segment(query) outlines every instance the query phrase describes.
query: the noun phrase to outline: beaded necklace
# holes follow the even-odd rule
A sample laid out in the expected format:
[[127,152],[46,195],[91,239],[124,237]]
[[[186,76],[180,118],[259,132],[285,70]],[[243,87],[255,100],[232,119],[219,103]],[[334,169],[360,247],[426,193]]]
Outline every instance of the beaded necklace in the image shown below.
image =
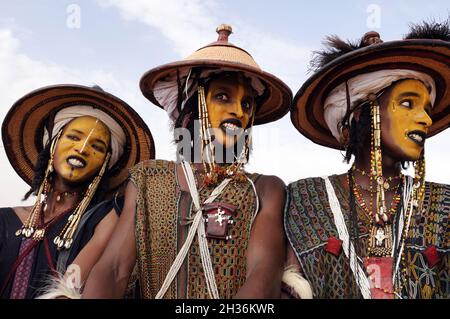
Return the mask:
[[[353,189],[352,190],[355,196],[356,200],[358,204],[363,210],[372,220],[376,219],[376,214],[373,210],[373,194],[377,192],[373,190],[372,180],[370,177],[370,184],[369,188],[365,188],[357,183],[353,171],[358,171],[364,176],[369,174],[362,170],[356,169],[354,165],[349,171],[346,178],[352,178]],[[395,185],[395,190],[390,207],[388,214],[388,220],[389,222],[396,211],[401,198],[400,192],[402,184],[402,174],[397,176],[387,178],[385,184],[394,180],[399,180],[398,184]],[[370,192],[369,208],[361,191],[362,190]],[[383,187],[387,190],[394,188],[390,185]]]

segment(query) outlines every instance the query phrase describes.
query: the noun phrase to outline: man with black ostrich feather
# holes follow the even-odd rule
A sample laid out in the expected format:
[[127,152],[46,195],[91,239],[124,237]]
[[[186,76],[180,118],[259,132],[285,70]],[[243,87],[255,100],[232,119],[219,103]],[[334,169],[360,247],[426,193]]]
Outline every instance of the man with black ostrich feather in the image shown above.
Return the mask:
[[[291,120],[296,128],[315,143],[345,151],[345,162],[354,159],[352,167],[345,174],[302,179],[288,185],[289,201],[285,214],[285,228],[290,244],[288,251],[288,264],[294,265],[295,270],[290,272],[304,283],[290,291],[293,295],[304,296],[309,292],[315,298],[383,298],[449,298],[449,234],[448,221],[450,206],[450,185],[425,182],[425,140],[450,126],[450,29],[448,19],[445,23],[428,22],[412,26],[409,34],[399,41],[383,42],[377,32],[369,32],[357,43],[346,42],[335,36],[327,38],[327,49],[316,54],[312,64],[316,71],[297,93],[291,111]],[[413,172],[412,177],[405,173],[406,167]]]

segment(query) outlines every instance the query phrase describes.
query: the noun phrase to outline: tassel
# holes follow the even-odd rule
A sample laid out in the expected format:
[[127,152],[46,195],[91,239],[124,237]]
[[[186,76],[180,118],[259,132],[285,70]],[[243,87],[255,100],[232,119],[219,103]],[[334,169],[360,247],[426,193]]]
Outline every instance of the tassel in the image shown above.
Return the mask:
[[60,273],[58,273],[57,276],[52,277],[48,279],[46,286],[41,289],[42,293],[35,299],[81,299],[81,288],[74,287],[74,285],[69,285],[69,281]]
[[313,299],[313,293],[309,282],[305,278],[300,275],[295,266],[291,265],[285,268],[282,278],[282,282],[290,288],[297,294],[300,299]]

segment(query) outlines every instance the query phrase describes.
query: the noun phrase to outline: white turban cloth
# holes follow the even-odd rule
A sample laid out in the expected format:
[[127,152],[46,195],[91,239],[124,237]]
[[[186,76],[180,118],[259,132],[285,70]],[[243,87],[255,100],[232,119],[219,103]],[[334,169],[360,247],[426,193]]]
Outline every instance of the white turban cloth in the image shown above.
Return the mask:
[[[124,146],[126,142],[126,136],[120,125],[110,116],[104,112],[91,106],[82,105],[78,105],[65,108],[56,113],[54,120],[53,130],[51,136],[54,137],[62,130],[67,123],[76,118],[84,116],[89,116],[97,118],[107,126],[111,135],[111,156],[108,167],[109,169],[115,165],[124,152]],[[45,131],[43,139],[43,145],[46,145],[48,140],[49,132]]]
[[[421,72],[405,69],[394,69],[390,70],[382,70],[359,75],[347,80],[350,99],[350,109],[352,110],[357,106],[367,100],[370,94],[377,94],[382,90],[388,87],[393,83],[399,80],[408,79],[413,79],[420,80],[430,91],[430,99],[433,106],[436,96],[435,81],[428,75]],[[324,118],[331,132],[338,142],[342,142],[342,137],[341,122],[347,113],[347,104],[346,87],[344,82],[331,91],[325,100],[324,105]]]
[[[179,110],[177,109],[178,95],[178,90],[177,73],[173,72],[166,77],[156,82],[154,87],[153,94],[155,98],[168,114],[172,121],[176,121],[179,115]],[[217,74],[229,71],[232,72],[236,72],[235,69],[222,68],[215,70],[205,70],[200,73],[200,76],[195,76],[195,81],[190,77],[191,68],[184,68],[179,71],[179,76],[181,84],[186,84],[182,89],[183,97],[181,107],[182,109],[185,102],[197,91],[198,83],[197,79],[204,79],[209,77],[214,74]],[[253,75],[244,72],[244,76],[250,80],[250,84],[257,93],[258,96],[262,95],[265,90],[265,86],[259,78]],[[188,78],[187,81],[184,79]]]

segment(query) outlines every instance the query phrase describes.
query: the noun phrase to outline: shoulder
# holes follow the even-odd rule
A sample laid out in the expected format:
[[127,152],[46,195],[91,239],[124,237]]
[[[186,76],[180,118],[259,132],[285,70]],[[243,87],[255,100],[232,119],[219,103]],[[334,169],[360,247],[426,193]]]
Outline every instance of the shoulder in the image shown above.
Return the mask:
[[292,189],[296,189],[310,185],[322,185],[324,182],[324,178],[322,177],[310,177],[308,178],[300,179],[296,181],[289,183],[288,188],[290,190]]
[[428,181],[425,182],[426,188],[427,188],[431,190],[435,190],[450,191],[450,185],[448,184],[439,183]]
[[90,219],[91,220],[97,220],[96,224],[115,208],[115,198],[111,198],[111,199],[104,200],[100,202],[93,204],[89,206],[85,213],[86,217]]
[[[285,220],[294,220],[296,224],[303,219],[306,212],[313,212],[317,213],[326,211],[328,200],[328,194],[327,192],[324,178],[320,177],[312,177],[298,180],[289,184],[287,188],[287,199],[285,207]],[[330,181],[333,183],[335,176],[330,176]]]
[[447,211],[447,214],[450,207],[450,185],[446,184],[430,182],[426,182],[425,187],[425,194],[434,205],[439,205],[442,209]]
[[161,174],[173,173],[175,169],[175,162],[171,161],[163,160],[147,160],[139,163],[132,167],[129,171],[130,178],[135,184],[139,184],[143,182],[148,177],[149,177]]
[[131,172],[139,171],[149,169],[162,169],[167,168],[174,167],[175,163],[172,161],[163,160],[157,159],[153,159],[151,160],[147,160],[140,162],[131,168],[130,171]]
[[256,181],[255,185],[257,188],[261,188],[263,190],[269,189],[273,191],[280,190],[284,190],[286,186],[284,182],[279,177],[272,175],[259,175]]
[[285,184],[280,178],[276,176],[266,175],[260,175],[256,181],[255,184],[256,191],[261,204],[261,211],[267,211],[267,213],[272,214],[278,215],[277,212],[279,212],[282,216],[283,209],[285,202],[286,197]]
[[0,224],[4,224],[6,221],[7,220],[11,219],[15,213],[14,209],[10,207],[0,207]]
[[28,206],[24,207],[25,206],[21,206],[19,207],[15,207],[1,208],[0,211],[0,216],[1,214],[4,218],[13,219],[18,219],[23,223],[25,222],[31,212],[32,206]]

